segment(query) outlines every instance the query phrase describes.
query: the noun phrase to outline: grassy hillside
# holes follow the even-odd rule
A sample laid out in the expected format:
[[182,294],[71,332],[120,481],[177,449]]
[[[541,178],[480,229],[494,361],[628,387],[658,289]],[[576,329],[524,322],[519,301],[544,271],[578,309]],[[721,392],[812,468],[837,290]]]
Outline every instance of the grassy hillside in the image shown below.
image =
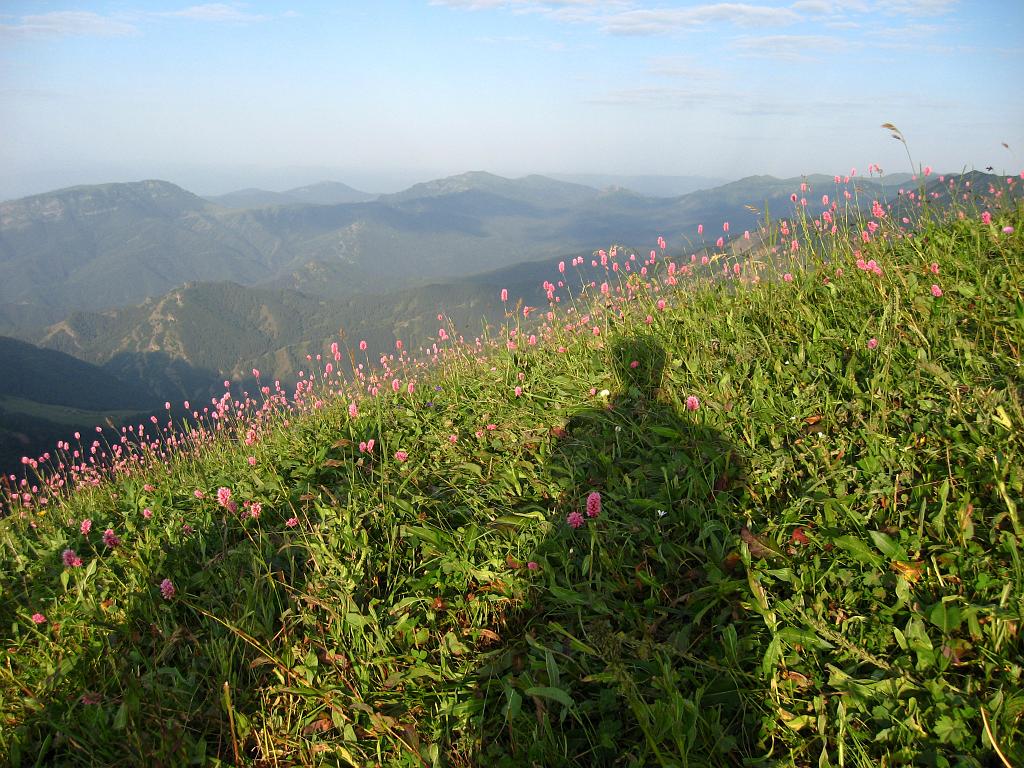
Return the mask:
[[269,388],[265,399],[222,398],[201,430],[158,424],[151,448],[111,447],[111,479],[79,466],[75,492],[22,488],[1,528],[0,616],[6,655],[0,670],[0,750],[15,765],[572,765],[989,766],[1024,762],[1022,505],[1024,501],[1021,345],[1024,341],[1024,211],[1010,202],[1015,181],[997,200],[968,200],[961,217],[937,223],[920,207],[914,233],[886,212],[836,235],[802,216],[762,230],[763,248],[703,266],[686,253],[606,254],[608,271],[587,300],[559,309],[535,338],[515,327],[479,347],[440,339],[436,362],[398,354],[381,369],[346,382],[325,367],[286,400]]

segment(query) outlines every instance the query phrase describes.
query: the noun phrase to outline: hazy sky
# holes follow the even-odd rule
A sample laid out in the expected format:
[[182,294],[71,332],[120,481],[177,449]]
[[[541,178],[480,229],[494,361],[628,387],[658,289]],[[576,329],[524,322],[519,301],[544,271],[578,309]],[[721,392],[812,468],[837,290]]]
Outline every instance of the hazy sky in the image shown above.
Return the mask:
[[281,188],[330,177],[379,192],[425,178],[478,169],[514,176],[534,172],[706,175],[733,178],[754,174],[840,173],[875,162],[892,172],[910,168],[902,147],[878,126],[890,120],[904,131],[915,162],[946,170],[988,166],[1015,172],[1024,167],[1024,2],[1020,0],[792,0],[788,2],[670,2],[658,0],[433,0],[213,3],[4,0],[0,2],[0,198],[72,184],[163,177],[205,194],[251,185]]

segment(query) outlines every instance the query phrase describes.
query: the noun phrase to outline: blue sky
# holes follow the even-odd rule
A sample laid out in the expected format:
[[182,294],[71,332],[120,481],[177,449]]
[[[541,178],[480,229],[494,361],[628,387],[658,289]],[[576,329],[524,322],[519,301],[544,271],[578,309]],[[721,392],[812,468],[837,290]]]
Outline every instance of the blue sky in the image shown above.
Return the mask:
[[791,0],[787,2],[664,2],[657,0],[411,0],[367,2],[61,2],[57,0],[5,1],[0,8],[0,198],[71,184],[157,177],[206,194],[254,184],[277,189],[330,177],[379,192],[421,179],[476,169],[517,176],[531,172],[697,175],[731,178],[754,174],[840,173],[876,162],[888,171],[909,170],[903,148],[878,126],[891,120],[905,132],[914,161],[948,171],[989,166],[1017,173],[1024,165],[1024,3],[1019,0]]

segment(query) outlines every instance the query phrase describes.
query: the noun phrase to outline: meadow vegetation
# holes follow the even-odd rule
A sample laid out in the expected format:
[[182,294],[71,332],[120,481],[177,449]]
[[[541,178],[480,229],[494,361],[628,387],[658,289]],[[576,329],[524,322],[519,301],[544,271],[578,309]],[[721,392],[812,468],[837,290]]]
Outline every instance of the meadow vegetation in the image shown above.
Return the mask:
[[[157,423],[96,442],[87,434],[10,480],[0,535],[0,752],[11,765],[146,765],[987,766],[1024,764],[1024,564],[1021,559],[1024,470],[1024,245],[1018,177],[983,188],[921,176],[921,187],[862,208],[854,179],[797,191],[794,211],[734,240],[724,224],[721,245],[637,255],[615,248],[558,267],[549,310],[510,305],[506,327],[480,339],[451,338],[442,318],[437,343],[420,355],[337,348],[311,359],[296,392],[229,393],[185,422],[176,404]],[[578,267],[605,271],[582,293],[569,291]],[[357,374],[343,379],[335,368],[347,353]]]

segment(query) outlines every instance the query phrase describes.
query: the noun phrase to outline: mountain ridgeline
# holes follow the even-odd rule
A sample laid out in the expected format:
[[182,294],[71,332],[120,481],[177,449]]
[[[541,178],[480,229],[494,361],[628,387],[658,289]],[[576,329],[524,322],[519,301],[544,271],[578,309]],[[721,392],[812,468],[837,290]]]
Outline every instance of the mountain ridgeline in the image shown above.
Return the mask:
[[[251,385],[251,369],[287,384],[335,339],[355,350],[363,339],[371,352],[355,355],[355,363],[373,364],[375,355],[393,349],[397,338],[414,347],[437,335],[440,322],[449,333],[473,339],[512,310],[498,299],[501,288],[534,307],[545,302],[541,282],[555,277],[553,259],[589,254],[615,243],[648,249],[658,235],[665,235],[670,253],[697,252],[718,238],[697,236],[699,223],[714,228],[728,220],[738,247],[742,230],[755,228],[759,214],[792,211],[791,195],[803,185],[813,210],[822,194],[840,195],[832,176],[782,180],[763,175],[676,197],[648,197],[620,187],[605,189],[538,176],[510,179],[476,171],[419,184],[397,194],[373,196],[331,181],[279,193],[250,189],[206,200],[163,180],[84,186],[0,203],[0,331],[37,347],[7,339],[1,349],[5,379],[0,395],[0,469],[16,454],[45,451],[56,436],[106,420],[122,421],[171,401],[208,399],[228,379]],[[894,194],[905,178],[859,180],[854,188],[863,207]],[[927,199],[940,200],[945,189],[934,179]],[[990,177],[973,173],[971,181],[980,189]],[[586,266],[577,281],[597,278]]]
[[[0,331],[56,322],[75,310],[98,310],[138,303],[162,295],[187,282],[230,281],[247,286],[287,288],[328,298],[377,293],[477,274],[512,264],[605,247],[612,242],[649,243],[661,233],[672,247],[690,247],[697,224],[730,220],[735,230],[753,227],[757,216],[744,205],[782,210],[799,181],[757,176],[714,189],[671,198],[646,197],[620,188],[603,190],[537,176],[511,180],[478,171],[416,185],[405,191],[364,202],[302,203],[300,190],[283,193],[290,202],[238,209],[208,201],[167,182],[153,181],[80,187],[0,203]],[[868,197],[882,195],[882,183],[870,179],[860,183]],[[811,177],[814,188],[833,189],[830,177]]]

